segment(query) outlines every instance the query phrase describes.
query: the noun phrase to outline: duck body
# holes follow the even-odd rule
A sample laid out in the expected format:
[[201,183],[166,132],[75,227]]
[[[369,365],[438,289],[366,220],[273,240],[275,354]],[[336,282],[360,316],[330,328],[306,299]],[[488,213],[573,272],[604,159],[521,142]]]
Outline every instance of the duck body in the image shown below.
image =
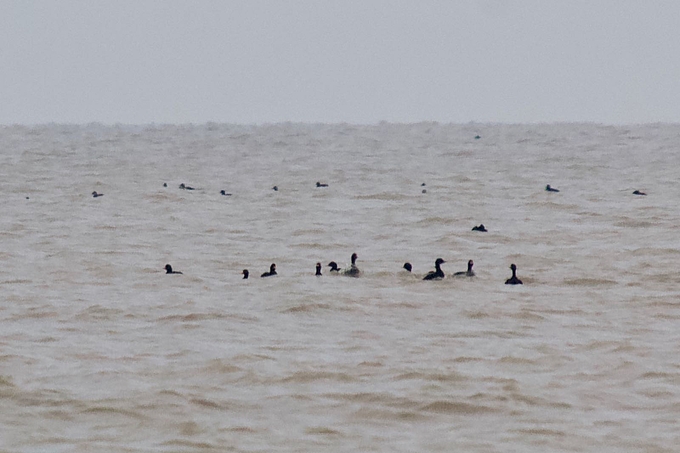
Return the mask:
[[483,224],[478,225],[480,226],[474,226],[472,229],[472,231],[486,232],[488,231]]
[[270,267],[270,268],[269,272],[264,272],[266,273],[261,274],[261,277],[266,277],[275,276],[277,275],[276,268],[276,264],[272,263]]
[[357,253],[353,253],[351,257],[351,264],[349,268],[346,268],[342,271],[343,275],[353,277],[358,277],[361,273],[360,269],[356,266],[356,261],[358,257]]
[[457,272],[452,275],[455,277],[474,277],[475,275],[474,270],[473,272],[472,268],[474,264],[473,260],[469,260],[468,263],[467,271],[463,271]]
[[170,264],[166,264],[164,268],[166,270],[166,274],[183,274],[182,272],[173,270],[171,265]]
[[316,265],[316,271],[315,276],[322,276],[321,269],[322,271],[322,268],[321,263],[317,262]]
[[551,192],[560,192],[560,190],[553,188],[548,184],[545,189],[546,191]]
[[523,284],[521,280],[516,276],[516,272],[517,268],[515,264],[511,264],[510,268],[512,271],[512,277],[504,282],[507,285],[521,285]]
[[435,271],[431,271],[422,279],[425,280],[437,280],[442,279],[446,276],[445,275],[441,268],[441,264],[447,263],[442,258],[438,258],[435,262]]

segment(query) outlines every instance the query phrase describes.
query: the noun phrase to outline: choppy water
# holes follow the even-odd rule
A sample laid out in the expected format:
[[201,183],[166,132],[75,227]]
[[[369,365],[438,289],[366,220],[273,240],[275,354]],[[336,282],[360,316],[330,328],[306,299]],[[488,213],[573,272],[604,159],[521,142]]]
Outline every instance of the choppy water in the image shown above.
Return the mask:
[[[680,282],[679,125],[604,126],[588,124],[528,125],[424,125],[121,126],[0,127],[0,451],[25,452],[335,451],[354,452],[468,451],[473,452],[617,451],[672,452],[680,445]],[[363,277],[313,276],[315,262],[346,261],[356,251]],[[475,279],[419,280],[441,255],[446,273],[464,270],[468,259],[475,260]],[[504,286],[514,262],[524,286]],[[267,279],[257,278],[275,261],[280,275]],[[185,275],[164,275],[162,268],[168,262]],[[417,277],[400,269],[409,260]],[[546,183],[562,190],[558,194],[543,191]],[[195,191],[178,190],[180,182],[197,187]],[[483,222],[489,233],[470,231]],[[649,193],[646,197],[631,195],[635,188]],[[254,278],[241,280],[244,267]],[[92,199],[93,189],[106,195]]]

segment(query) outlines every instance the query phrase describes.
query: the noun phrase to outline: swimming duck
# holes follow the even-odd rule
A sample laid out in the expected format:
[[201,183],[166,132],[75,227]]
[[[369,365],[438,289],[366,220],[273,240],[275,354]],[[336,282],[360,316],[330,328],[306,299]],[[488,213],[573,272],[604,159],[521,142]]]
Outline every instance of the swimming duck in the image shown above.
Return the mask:
[[512,277],[504,282],[506,283],[505,284],[514,285],[521,284],[519,285],[523,284],[521,280],[517,278],[516,273],[517,268],[515,264],[511,264],[510,268],[512,271]]
[[407,270],[408,272],[412,272],[412,267],[411,263],[407,262],[403,264],[403,269]]
[[357,266],[356,265],[356,261],[358,257],[356,253],[353,253],[351,257],[351,264],[350,268],[346,268],[343,272],[344,275],[348,276],[357,277],[359,276],[361,272]]
[[561,192],[557,189],[553,188],[548,184],[545,189],[546,191],[551,192]]
[[316,265],[316,271],[315,276],[322,276],[321,269],[322,271],[322,266],[320,262],[317,262]]
[[166,264],[164,269],[166,270],[166,274],[183,274],[182,272],[178,271],[173,271],[172,267],[170,264]]
[[446,263],[442,258],[437,258],[435,262],[435,271],[431,271],[422,279],[425,280],[443,279],[445,276],[444,272],[442,271],[440,265]]
[[453,274],[454,277],[472,277],[476,275],[472,269],[473,265],[474,265],[473,260],[469,260],[468,263],[467,271],[460,271]]
[[243,279],[248,279],[249,275],[249,271],[246,269],[245,269],[242,271]]
[[341,271],[341,268],[338,268],[338,266],[336,262],[332,261],[327,265],[331,268],[330,271],[331,272],[337,272]]
[[277,276],[276,268],[276,264],[272,263],[270,267],[270,268],[269,272],[266,272],[261,275],[261,277]]
[[487,232],[488,231],[483,224],[478,225],[480,226],[475,226],[472,228],[472,232],[473,231]]
[[99,193],[95,191],[93,191],[92,194],[93,197],[95,198],[103,196],[104,194]]

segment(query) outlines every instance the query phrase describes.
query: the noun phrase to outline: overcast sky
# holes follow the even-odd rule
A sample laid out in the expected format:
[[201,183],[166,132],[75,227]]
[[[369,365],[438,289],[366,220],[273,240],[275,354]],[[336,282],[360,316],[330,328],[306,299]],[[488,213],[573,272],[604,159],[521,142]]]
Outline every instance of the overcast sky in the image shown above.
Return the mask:
[[164,0],[0,0],[0,124],[71,123],[201,123],[205,122],[262,123],[286,121],[371,123],[380,122],[531,122],[586,121],[609,123],[680,122],[680,1],[624,0],[410,0],[290,0],[196,1]]

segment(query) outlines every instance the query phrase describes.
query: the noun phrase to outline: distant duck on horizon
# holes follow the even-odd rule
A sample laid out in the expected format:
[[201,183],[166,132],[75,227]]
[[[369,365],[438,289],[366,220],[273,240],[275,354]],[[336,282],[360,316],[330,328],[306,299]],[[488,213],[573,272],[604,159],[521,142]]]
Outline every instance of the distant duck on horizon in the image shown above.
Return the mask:
[[245,269],[242,271],[243,279],[248,279],[249,275],[249,271],[246,269]]
[[324,187],[328,187],[328,184],[319,182],[316,182],[316,186],[317,188]]
[[182,182],[179,186],[179,189],[186,190],[195,190],[194,187],[188,186],[187,186],[183,183]]
[[638,190],[634,190],[636,191],[633,191],[633,194],[637,195],[646,196],[647,194]]
[[409,272],[412,272],[412,267],[411,263],[407,262],[405,264],[404,262],[403,269],[404,269]]
[[328,267],[330,267],[330,272],[339,272],[341,271],[341,267],[340,269],[335,261],[331,261],[330,263],[329,261]]
[[315,276],[322,276],[322,266],[320,262],[317,262],[316,265],[316,271]]
[[548,185],[546,185],[545,191],[552,192],[560,192],[560,190],[554,188],[553,189],[549,183]]
[[221,190],[220,193],[221,195],[225,196],[229,196],[233,195],[231,193],[227,193],[225,190]]
[[95,191],[93,191],[92,194],[93,198],[95,198],[100,197],[105,195],[100,193],[99,193]]
[[472,229],[472,231],[488,232],[489,231],[485,228],[484,224],[480,224],[479,226],[474,226]]

